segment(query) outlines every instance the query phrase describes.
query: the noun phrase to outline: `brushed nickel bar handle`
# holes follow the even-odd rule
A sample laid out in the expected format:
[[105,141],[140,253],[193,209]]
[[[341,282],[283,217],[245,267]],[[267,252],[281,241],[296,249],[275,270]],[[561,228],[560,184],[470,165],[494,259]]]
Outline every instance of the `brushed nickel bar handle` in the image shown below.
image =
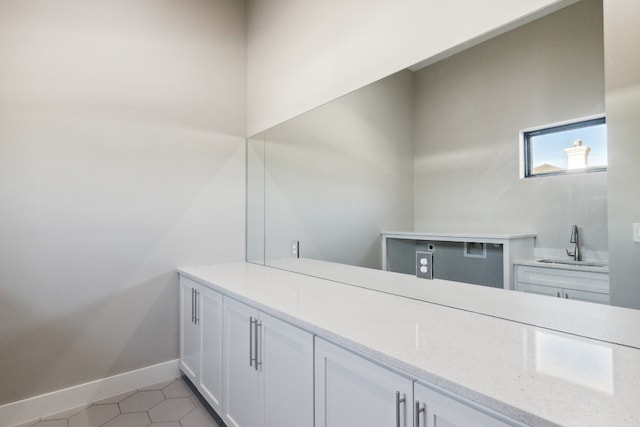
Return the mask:
[[415,417],[415,427],[420,427],[420,413],[424,413],[425,415],[425,421],[426,419],[426,403],[421,409],[420,404],[420,402],[416,400],[415,403],[415,407],[414,411]]
[[197,325],[199,322],[199,298],[200,292],[197,290],[195,290],[195,324]]
[[262,323],[256,319],[255,327],[256,329],[254,337],[255,341],[255,362],[255,368],[257,372],[262,364],[260,355],[261,351],[261,345],[262,343],[260,339],[262,329]]
[[252,316],[250,317],[249,330],[249,349],[250,363],[250,367],[253,366],[253,360],[254,362],[253,353],[253,328],[254,320]]
[[400,392],[396,390],[396,427],[401,427],[400,420],[400,403],[406,403],[406,396],[400,397]]
[[192,288],[192,293],[191,297],[192,301],[191,307],[192,311],[192,323],[195,323],[195,308],[194,310],[195,304],[195,288]]

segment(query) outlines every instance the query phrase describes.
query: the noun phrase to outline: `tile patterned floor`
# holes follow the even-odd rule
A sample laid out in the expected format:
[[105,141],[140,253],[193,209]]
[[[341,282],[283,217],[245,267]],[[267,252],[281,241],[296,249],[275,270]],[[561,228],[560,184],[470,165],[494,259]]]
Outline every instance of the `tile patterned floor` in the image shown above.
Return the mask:
[[15,427],[171,427],[224,427],[223,423],[208,411],[205,405],[182,377],[177,379],[121,394],[81,407],[39,419]]

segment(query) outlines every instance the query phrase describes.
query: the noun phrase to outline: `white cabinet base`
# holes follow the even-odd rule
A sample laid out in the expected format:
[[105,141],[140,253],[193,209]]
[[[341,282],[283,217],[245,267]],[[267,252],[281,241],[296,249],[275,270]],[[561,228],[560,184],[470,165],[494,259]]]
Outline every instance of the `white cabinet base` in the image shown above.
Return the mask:
[[180,369],[196,387],[215,411],[220,412],[222,408],[222,306],[223,298],[221,294],[185,277],[180,277]]
[[225,297],[223,306],[224,318],[224,391],[223,420],[230,427],[313,427],[313,335],[305,331],[230,298]]
[[193,384],[197,384],[200,367],[200,340],[199,329],[195,321],[196,308],[195,305],[195,290],[199,285],[195,282],[185,278],[181,278],[180,283],[180,368]]
[[258,426],[259,415],[258,394],[259,378],[252,357],[255,353],[253,349],[255,344],[251,320],[258,318],[258,311],[246,305],[225,297],[223,307],[223,369],[224,373],[223,388],[224,398],[222,418],[229,427],[253,427]]
[[513,423],[507,423],[497,418],[498,414],[494,416],[488,414],[487,412],[476,409],[456,399],[447,396],[426,386],[416,382],[414,385],[414,410],[418,408],[418,414],[413,413],[416,421],[413,427],[466,427],[470,426],[479,427],[506,427],[513,426]]
[[263,331],[261,353],[261,359],[263,366],[260,391],[261,395],[261,411],[264,415],[264,427],[313,427],[314,423],[313,415],[314,407],[313,391],[314,381],[313,369],[314,351],[313,335],[305,331],[264,313],[259,313]]
[[[315,427],[350,427],[357,426],[378,427],[396,426],[396,410],[399,410],[400,427],[409,427],[413,425],[412,416],[412,380],[321,339],[316,338],[316,358],[315,362],[316,382],[315,390],[316,414]],[[400,395],[401,402],[396,402],[396,392]]]
[[200,379],[198,387],[203,396],[216,412],[221,413],[222,409],[222,385],[223,381],[222,374],[222,295],[205,287],[201,287],[199,297],[199,315],[201,351]]

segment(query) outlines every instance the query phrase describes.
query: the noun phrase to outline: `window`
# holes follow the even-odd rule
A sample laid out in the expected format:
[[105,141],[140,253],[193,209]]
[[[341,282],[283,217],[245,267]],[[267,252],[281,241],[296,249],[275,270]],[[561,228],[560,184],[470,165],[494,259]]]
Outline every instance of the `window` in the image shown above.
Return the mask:
[[607,146],[605,117],[597,117],[529,130],[522,131],[522,177],[533,177],[574,173],[581,172],[606,171],[607,167]]

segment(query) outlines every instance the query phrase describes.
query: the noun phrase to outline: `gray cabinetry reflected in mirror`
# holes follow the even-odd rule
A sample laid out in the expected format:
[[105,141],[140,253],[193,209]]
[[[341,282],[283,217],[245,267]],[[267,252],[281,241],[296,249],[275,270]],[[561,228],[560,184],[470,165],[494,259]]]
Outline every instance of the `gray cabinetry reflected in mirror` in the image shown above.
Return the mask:
[[583,232],[583,250],[587,258],[608,259],[607,212],[607,172],[528,179],[519,179],[518,133],[522,129],[605,113],[602,17],[602,1],[584,0],[422,69],[402,71],[266,131],[248,140],[247,260],[282,267],[281,260],[290,259],[290,241],[300,241],[300,257],[381,269],[380,233],[384,231],[472,234],[536,234],[536,250],[546,254],[563,253],[569,246],[571,224],[579,224]]

